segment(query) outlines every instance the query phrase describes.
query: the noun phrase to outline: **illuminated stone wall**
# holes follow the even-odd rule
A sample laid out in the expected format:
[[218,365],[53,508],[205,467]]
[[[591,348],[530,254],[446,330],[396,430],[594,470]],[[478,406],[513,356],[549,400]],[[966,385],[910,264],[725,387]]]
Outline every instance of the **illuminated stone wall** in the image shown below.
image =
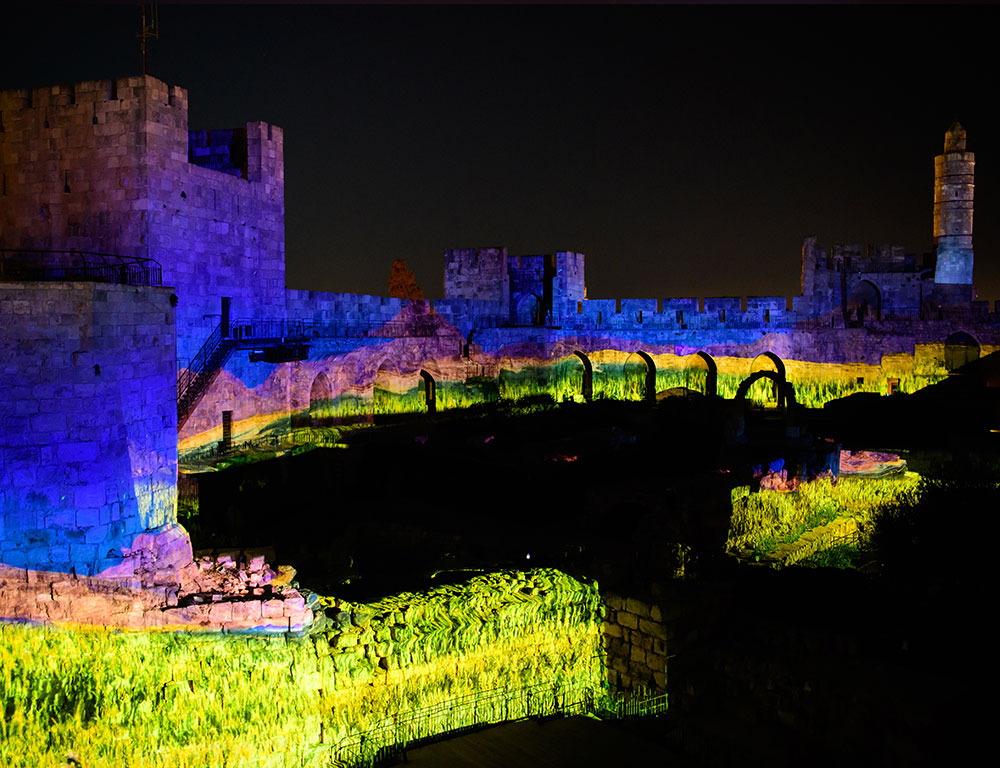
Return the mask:
[[604,598],[607,610],[604,622],[604,641],[607,658],[609,683],[613,689],[624,691],[642,690],[666,692],[668,644],[668,630],[662,605],[633,598],[626,598],[616,594],[606,594]]
[[88,283],[9,283],[0,285],[0,460],[0,563],[21,568],[96,574],[116,565],[139,534],[165,530],[176,524],[176,364],[173,309],[168,288],[144,288]]
[[219,322],[222,296],[231,299],[230,317],[283,318],[284,312],[283,136],[281,129],[264,123],[250,123],[232,131],[240,148],[235,173],[200,165],[201,132],[193,132],[189,154],[187,90],[144,76],[0,92],[0,170],[4,175],[3,204],[0,208],[0,248],[77,249],[156,259],[163,266],[163,284],[173,286],[179,296],[177,352],[182,365],[193,357]]
[[[404,593],[373,603],[351,603],[325,598],[328,626],[303,639],[275,639],[215,634],[72,632],[0,624],[0,662],[5,670],[15,670],[16,686],[6,686],[7,736],[26,766],[57,764],[71,750],[88,766],[147,765],[292,764],[304,766],[353,765],[404,733],[412,738],[445,733],[463,727],[520,718],[550,709],[556,701],[579,701],[584,690],[601,695],[605,678],[600,642],[602,608],[596,584],[584,583],[551,569],[482,575],[420,593]],[[51,691],[60,690],[73,704],[62,708]],[[128,669],[128,696],[121,695],[122,669]]]
[[582,685],[602,688],[604,668],[600,645],[601,618],[604,610],[595,584],[583,583],[550,568],[525,572],[507,572],[478,576],[465,583],[439,587],[422,594],[404,593],[370,604],[352,604],[342,600],[324,599],[328,626],[320,652],[334,672],[328,686],[333,712],[345,729],[357,724],[358,710],[388,715],[406,709],[430,706],[445,700],[501,688],[524,688],[547,682],[559,687]]
[[[431,322],[433,327],[422,336],[314,339],[307,360],[283,364],[249,363],[247,351],[234,354],[180,433],[182,453],[212,444],[221,438],[221,411],[233,410],[233,440],[280,433],[296,426],[333,426],[387,413],[427,411],[422,371],[435,381],[437,410],[540,395],[583,402],[588,365],[591,398],[636,399],[678,388],[706,392],[709,358],[716,369],[716,394],[733,399],[741,383],[757,370],[776,371],[781,367],[794,388],[796,402],[813,408],[856,392],[912,393],[947,376],[944,339],[957,327],[971,327],[982,341],[981,356],[1000,349],[1000,328],[932,322],[911,325],[906,333],[872,329],[828,329],[822,333],[787,330],[765,333],[753,328],[696,331],[630,330],[581,333],[547,328],[481,328],[465,334],[439,313],[437,301],[430,316],[429,303],[406,305],[387,322],[403,325]],[[349,295],[303,296],[296,311],[305,317],[313,301],[333,318],[339,311],[361,319],[368,306],[372,316],[386,319],[396,301],[365,296],[366,303],[351,305]],[[462,306],[450,317],[466,326],[475,316]],[[766,395],[770,382],[761,382],[747,395],[754,400]],[[654,376],[645,378],[651,364]]]

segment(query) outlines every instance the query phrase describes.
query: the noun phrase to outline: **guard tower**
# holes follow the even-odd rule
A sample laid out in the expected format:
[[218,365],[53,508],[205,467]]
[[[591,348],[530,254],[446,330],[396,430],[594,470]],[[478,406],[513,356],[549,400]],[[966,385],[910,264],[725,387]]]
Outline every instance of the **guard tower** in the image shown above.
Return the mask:
[[966,151],[966,131],[956,120],[945,134],[944,153],[935,157],[935,177],[933,219],[934,239],[937,254],[935,284],[972,286],[974,257],[973,248],[974,168],[975,158],[973,153]]

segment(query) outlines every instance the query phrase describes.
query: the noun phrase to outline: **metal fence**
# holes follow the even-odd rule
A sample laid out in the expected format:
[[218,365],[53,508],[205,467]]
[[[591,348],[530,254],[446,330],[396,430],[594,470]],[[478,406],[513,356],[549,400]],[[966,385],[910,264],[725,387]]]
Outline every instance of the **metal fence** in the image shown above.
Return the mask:
[[331,757],[334,765],[358,768],[371,768],[427,743],[487,725],[560,715],[567,716],[593,714],[606,719],[620,719],[664,713],[667,708],[667,694],[642,692],[615,694],[586,685],[563,686],[548,682],[522,688],[505,688],[471,694],[439,703],[435,705],[390,716],[368,731],[348,737],[332,747]]
[[153,259],[96,252],[71,250],[7,249],[0,249],[0,280],[21,281],[87,281],[139,286],[158,286],[162,284],[162,274],[161,265]]

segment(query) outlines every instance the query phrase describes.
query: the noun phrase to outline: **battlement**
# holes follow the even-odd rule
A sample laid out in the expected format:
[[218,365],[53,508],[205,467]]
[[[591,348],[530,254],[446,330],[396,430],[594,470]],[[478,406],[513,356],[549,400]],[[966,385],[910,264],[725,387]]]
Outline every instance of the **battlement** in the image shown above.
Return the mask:
[[189,131],[187,91],[147,75],[0,92],[0,247],[12,249],[70,250],[112,253],[131,258],[153,259],[161,264],[163,284],[175,287],[179,296],[178,323],[186,331],[177,339],[180,360],[192,357],[220,319],[223,302],[229,301],[234,316],[282,317],[284,312],[284,206],[283,135],[281,129],[263,122],[251,122],[242,127],[217,131]]
[[748,296],[744,297],[663,298],[638,299],[634,298],[588,299],[577,302],[573,312],[563,318],[562,327],[579,330],[600,330],[604,329],[645,331],[656,330],[675,331],[758,328],[765,330],[792,327],[800,317],[792,308],[792,297],[776,296]]
[[139,102],[147,99],[187,113],[188,101],[188,91],[182,87],[169,85],[150,76],[132,76],[100,80],[94,80],[24,89],[11,89],[0,91],[0,110],[6,113],[42,110],[45,118],[64,116],[85,107],[91,107],[91,114],[119,112],[131,109]]

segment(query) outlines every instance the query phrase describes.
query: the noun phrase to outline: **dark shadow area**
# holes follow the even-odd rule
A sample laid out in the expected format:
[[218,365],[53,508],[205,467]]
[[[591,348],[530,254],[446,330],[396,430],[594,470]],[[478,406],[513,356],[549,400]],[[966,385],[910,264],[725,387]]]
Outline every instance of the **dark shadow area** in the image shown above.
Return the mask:
[[[653,756],[635,764],[662,764],[655,755],[680,755],[670,765],[934,765],[966,763],[980,722],[974,690],[991,685],[986,627],[1000,464],[991,426],[991,393],[983,359],[941,385],[912,396],[856,397],[810,412],[788,399],[786,411],[770,430],[753,427],[754,410],[715,398],[667,398],[655,404],[603,401],[555,406],[549,401],[515,417],[502,407],[385,418],[379,428],[352,433],[347,449],[326,449],[200,476],[201,505],[195,547],[274,545],[278,561],[294,563],[303,586],[357,601],[467,578],[480,570],[550,566],[598,580],[602,591],[656,602],[666,608],[668,714],[642,725]],[[753,482],[748,466],[780,458],[806,474],[823,468],[841,443],[859,448],[896,448],[927,478],[921,503],[891,511],[871,533],[872,567],[840,569],[742,565],[724,556],[733,487]]]

